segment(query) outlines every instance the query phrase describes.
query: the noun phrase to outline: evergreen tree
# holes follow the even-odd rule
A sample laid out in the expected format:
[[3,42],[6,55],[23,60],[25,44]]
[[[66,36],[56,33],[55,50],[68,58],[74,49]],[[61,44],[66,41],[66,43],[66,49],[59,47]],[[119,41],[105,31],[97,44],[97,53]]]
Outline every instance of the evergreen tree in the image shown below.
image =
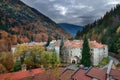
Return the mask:
[[81,38],[85,36],[83,35],[88,35],[91,40],[96,40],[103,43],[103,44],[107,44],[109,48],[109,52],[118,53],[120,53],[119,46],[118,48],[119,44],[118,46],[119,42],[118,39],[120,36],[117,35],[120,35],[119,31],[120,25],[120,21],[119,23],[120,19],[120,4],[117,4],[119,5],[115,5],[117,6],[113,8],[108,12],[106,12],[106,14],[102,17],[100,17],[102,18],[95,21],[96,22],[86,25],[85,26],[81,32],[80,37]]
[[21,70],[21,61],[16,61],[14,65],[14,71],[17,71]]
[[83,45],[82,54],[81,64],[83,64],[85,66],[89,67],[91,64],[91,58],[89,45],[87,37],[85,36]]
[[81,34],[81,31],[79,29],[78,32],[76,34],[75,39],[79,39]]
[[64,42],[62,38],[60,46],[60,60],[64,59],[63,58],[62,51],[63,45],[64,47]]
[[49,45],[52,40],[51,36],[50,38],[49,36],[47,42],[46,47],[49,46]]
[[119,38],[116,43],[117,52],[120,54],[120,38]]

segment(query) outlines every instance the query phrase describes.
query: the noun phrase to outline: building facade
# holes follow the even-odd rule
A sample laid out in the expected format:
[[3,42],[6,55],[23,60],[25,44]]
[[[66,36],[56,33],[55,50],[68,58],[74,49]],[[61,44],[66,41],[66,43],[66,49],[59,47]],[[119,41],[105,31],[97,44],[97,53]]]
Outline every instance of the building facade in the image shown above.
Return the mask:
[[[68,40],[64,42],[64,45],[62,51],[63,57],[62,61],[63,59],[63,62],[68,63],[79,63],[82,58],[82,47],[83,41],[81,40],[76,40],[70,41]],[[97,66],[99,63],[103,58],[108,56],[108,46],[97,42],[95,41],[89,41],[89,44],[91,56],[91,60],[93,65]]]
[[[53,42],[52,40],[47,48],[48,51],[53,51],[57,53],[58,58],[61,57],[62,62],[67,63],[79,63],[82,58],[82,50],[83,40],[66,40],[62,41],[64,42],[63,48],[62,46],[61,56],[60,53],[60,48],[61,40],[53,40]],[[99,63],[103,58],[108,56],[108,46],[104,44],[99,43],[95,41],[90,41],[89,39],[89,44],[91,56],[91,61],[94,66],[97,66]]]
[[47,51],[54,52],[56,52],[58,61],[60,58],[60,48],[61,40],[52,40],[47,48]]

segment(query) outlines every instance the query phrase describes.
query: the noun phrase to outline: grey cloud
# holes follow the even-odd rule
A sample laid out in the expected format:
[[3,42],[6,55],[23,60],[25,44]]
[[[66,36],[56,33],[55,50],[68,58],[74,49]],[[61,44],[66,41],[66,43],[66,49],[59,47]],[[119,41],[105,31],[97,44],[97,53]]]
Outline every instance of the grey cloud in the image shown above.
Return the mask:
[[38,10],[42,13],[49,17],[53,20],[58,23],[62,23],[62,22],[66,23],[70,23],[80,25],[85,25],[92,22],[97,19],[103,16],[106,12],[107,11],[108,11],[117,4],[119,4],[120,2],[120,0],[20,0],[32,7]]

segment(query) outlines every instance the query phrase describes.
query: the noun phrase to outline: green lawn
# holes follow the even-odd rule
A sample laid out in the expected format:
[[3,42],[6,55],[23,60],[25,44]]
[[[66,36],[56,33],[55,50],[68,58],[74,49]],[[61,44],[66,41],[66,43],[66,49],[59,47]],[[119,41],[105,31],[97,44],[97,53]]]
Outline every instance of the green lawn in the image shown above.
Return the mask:
[[97,65],[100,67],[101,67],[109,63],[109,59],[110,61],[109,57],[106,57],[102,59],[102,61]]

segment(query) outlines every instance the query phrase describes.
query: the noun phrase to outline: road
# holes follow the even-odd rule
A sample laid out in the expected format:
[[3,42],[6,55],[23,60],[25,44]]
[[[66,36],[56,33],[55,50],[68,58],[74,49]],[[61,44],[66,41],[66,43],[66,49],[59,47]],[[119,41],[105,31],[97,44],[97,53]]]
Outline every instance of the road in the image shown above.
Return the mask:
[[109,59],[113,60],[113,61],[116,66],[119,62],[120,61],[115,58],[110,56],[109,55]]

